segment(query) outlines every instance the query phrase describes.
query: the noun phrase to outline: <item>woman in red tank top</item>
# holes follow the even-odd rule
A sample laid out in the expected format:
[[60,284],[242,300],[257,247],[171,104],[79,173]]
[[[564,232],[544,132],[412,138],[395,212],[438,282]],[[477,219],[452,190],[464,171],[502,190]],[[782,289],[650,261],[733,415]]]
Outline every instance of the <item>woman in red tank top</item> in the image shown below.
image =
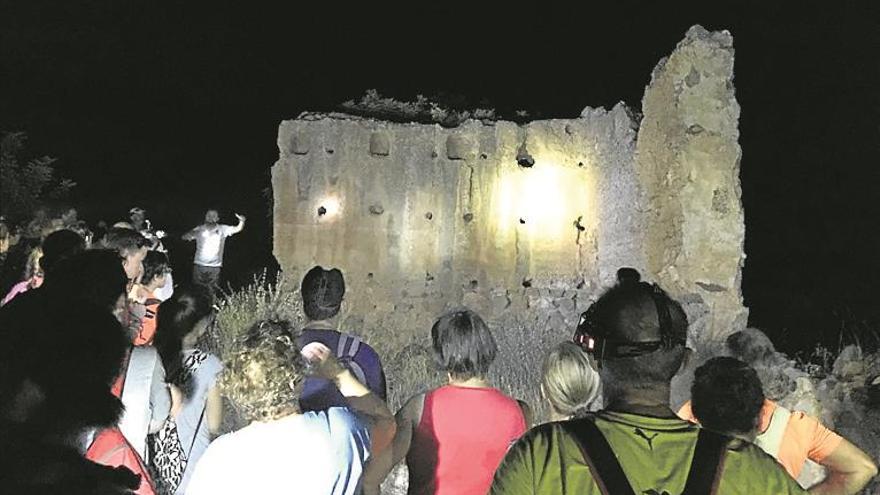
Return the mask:
[[475,312],[464,310],[446,314],[437,320],[431,330],[432,346],[438,361],[447,372],[448,384],[409,399],[397,414],[397,432],[391,449],[371,461],[365,474],[364,494],[379,494],[378,487],[394,466],[405,457],[409,472],[409,494],[452,495],[485,495],[488,491],[495,471],[508,449],[527,429],[530,422],[528,407],[491,386],[486,378],[490,366],[497,352],[497,346],[485,322]]

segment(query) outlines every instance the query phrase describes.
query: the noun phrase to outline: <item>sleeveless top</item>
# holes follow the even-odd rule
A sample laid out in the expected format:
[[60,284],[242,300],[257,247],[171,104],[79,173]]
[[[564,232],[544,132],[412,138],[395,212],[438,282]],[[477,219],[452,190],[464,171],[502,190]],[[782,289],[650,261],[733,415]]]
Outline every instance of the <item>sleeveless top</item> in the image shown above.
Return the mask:
[[493,388],[472,388],[447,385],[428,392],[425,396],[421,419],[413,434],[411,447],[407,456],[407,464],[409,468],[409,494],[456,495],[485,495],[489,490],[495,471],[509,448],[528,428],[518,402]]

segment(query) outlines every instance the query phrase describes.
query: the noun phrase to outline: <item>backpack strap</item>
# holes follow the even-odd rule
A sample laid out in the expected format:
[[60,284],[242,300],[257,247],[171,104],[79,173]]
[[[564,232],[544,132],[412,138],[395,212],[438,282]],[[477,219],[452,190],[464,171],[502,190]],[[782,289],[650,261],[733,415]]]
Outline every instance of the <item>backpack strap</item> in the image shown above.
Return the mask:
[[369,388],[369,384],[367,380],[365,372],[358,362],[354,359],[360,348],[362,342],[360,338],[356,336],[346,334],[340,332],[338,339],[336,356],[339,358],[343,365],[351,371],[361,383]]
[[152,414],[151,393],[155,371],[161,364],[157,351],[151,346],[132,347],[125,377],[124,385],[120,399],[124,407],[124,411],[118,423],[118,427],[132,447],[142,458],[146,458],[146,441]]
[[600,491],[604,495],[634,495],[634,492],[616,456],[605,438],[590,416],[578,420],[562,422],[561,426],[577,441],[583,456]]
[[711,495],[717,492],[729,437],[701,428],[699,431],[691,465],[685,487],[681,495]]

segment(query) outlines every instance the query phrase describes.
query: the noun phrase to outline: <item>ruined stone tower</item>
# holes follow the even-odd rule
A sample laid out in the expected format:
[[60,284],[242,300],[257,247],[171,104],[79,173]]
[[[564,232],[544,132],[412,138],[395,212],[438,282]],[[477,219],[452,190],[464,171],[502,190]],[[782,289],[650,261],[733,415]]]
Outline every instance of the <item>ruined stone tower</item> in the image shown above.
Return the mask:
[[586,108],[578,118],[534,121],[523,125],[502,121],[467,121],[454,128],[410,123],[395,123],[343,114],[306,114],[280,124],[278,139],[280,155],[271,172],[274,195],[274,252],[284,270],[297,280],[314,264],[339,267],[346,274],[348,316],[362,325],[384,325],[401,332],[423,331],[446,308],[463,304],[474,308],[490,322],[548,326],[569,335],[579,315],[613,280],[619,266],[639,268],[646,280],[658,282],[687,307],[693,336],[716,339],[745,326],[747,312],[742,303],[740,279],[743,260],[744,224],[739,177],[738,106],[734,93],[732,36],[727,32],[709,32],[695,25],[669,57],[658,62],[644,95],[640,122],[620,103],[611,110]]

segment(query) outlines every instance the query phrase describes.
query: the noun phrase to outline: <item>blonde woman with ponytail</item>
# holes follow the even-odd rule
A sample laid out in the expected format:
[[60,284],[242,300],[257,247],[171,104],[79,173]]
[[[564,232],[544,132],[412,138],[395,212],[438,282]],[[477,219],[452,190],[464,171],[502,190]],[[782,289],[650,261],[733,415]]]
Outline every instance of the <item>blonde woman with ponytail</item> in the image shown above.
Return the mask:
[[587,355],[576,345],[570,342],[564,342],[555,346],[544,359],[542,367],[541,392],[550,407],[550,421],[560,421],[569,419],[586,409],[599,395],[600,381],[598,374],[589,363]]

